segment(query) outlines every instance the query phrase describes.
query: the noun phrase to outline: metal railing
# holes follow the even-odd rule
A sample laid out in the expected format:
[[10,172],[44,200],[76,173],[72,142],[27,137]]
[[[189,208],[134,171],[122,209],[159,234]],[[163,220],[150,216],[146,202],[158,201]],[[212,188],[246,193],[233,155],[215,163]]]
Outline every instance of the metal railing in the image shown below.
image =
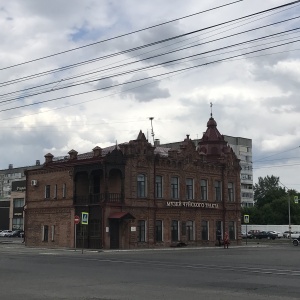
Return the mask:
[[91,204],[110,203],[122,203],[124,198],[121,193],[100,193],[98,194],[80,195],[75,195],[74,198],[74,203],[77,204]]

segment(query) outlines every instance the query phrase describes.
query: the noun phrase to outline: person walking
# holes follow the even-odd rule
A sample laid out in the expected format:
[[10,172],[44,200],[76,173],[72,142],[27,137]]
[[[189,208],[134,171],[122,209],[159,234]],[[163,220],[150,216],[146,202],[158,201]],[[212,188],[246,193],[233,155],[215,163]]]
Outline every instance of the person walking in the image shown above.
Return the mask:
[[221,246],[221,230],[218,229],[216,233],[217,238],[219,246]]
[[224,237],[224,249],[227,248],[228,250],[229,245],[230,241],[229,243],[229,236],[227,232],[225,232]]

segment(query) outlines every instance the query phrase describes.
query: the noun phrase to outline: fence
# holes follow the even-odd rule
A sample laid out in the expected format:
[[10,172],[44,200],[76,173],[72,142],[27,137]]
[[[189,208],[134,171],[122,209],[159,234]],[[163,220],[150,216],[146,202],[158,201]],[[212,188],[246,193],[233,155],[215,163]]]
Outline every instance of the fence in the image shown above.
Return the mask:
[[[247,231],[252,230],[269,231],[273,231],[284,232],[289,230],[289,225],[249,225],[248,223],[247,227]],[[291,225],[291,231],[300,231],[300,225]],[[242,231],[246,231],[246,225],[242,225]]]

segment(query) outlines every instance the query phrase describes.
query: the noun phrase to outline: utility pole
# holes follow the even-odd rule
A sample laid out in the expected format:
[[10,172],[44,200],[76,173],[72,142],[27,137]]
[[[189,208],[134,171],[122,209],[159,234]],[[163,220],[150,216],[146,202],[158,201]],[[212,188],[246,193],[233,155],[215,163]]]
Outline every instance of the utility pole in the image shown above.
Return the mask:
[[290,197],[292,196],[288,195],[288,212],[289,226],[289,237],[291,240],[291,221],[290,206]]
[[290,197],[291,199],[291,195],[289,191],[289,190],[282,182],[278,181],[279,183],[287,189],[288,197],[288,219],[289,225],[288,223],[289,229],[289,238],[291,238],[291,214],[290,207],[291,203],[289,202],[291,202]]

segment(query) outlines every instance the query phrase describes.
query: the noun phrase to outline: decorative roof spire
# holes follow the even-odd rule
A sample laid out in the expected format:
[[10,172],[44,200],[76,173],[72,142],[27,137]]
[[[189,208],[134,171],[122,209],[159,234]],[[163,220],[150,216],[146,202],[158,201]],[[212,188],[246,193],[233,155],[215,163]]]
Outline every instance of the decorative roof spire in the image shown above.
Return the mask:
[[211,112],[211,119],[213,115],[212,114],[212,106],[213,106],[212,102],[210,102]]

